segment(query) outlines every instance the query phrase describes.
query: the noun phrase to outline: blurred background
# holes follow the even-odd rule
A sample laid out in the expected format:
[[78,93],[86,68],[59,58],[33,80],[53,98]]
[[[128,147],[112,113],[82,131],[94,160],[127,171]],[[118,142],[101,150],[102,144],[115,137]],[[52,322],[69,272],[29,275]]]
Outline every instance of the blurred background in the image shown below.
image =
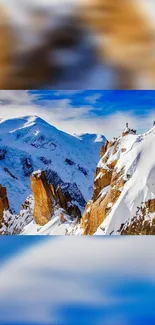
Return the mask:
[[56,0],[0,0],[0,89],[36,89],[40,88],[67,89],[155,89],[155,0]]
[[9,237],[1,236],[0,241],[0,324],[20,324],[79,325],[77,324],[88,325],[141,325],[148,324],[153,325],[155,321],[154,296],[155,294],[155,257],[154,250],[155,238],[150,236],[104,237],[60,237],[23,236]]

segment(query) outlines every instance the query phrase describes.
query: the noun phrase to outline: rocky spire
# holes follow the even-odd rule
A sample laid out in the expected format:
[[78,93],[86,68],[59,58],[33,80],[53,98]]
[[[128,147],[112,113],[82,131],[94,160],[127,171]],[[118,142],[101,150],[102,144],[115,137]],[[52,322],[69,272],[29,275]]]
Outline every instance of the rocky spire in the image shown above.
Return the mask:
[[34,219],[36,223],[42,226],[46,224],[50,219],[53,213],[54,199],[51,191],[50,186],[47,181],[46,174],[42,171],[35,171],[31,176],[31,185],[34,196]]
[[52,217],[54,214],[55,209],[61,208],[62,209],[71,217],[74,219],[76,217],[81,217],[81,213],[78,207],[71,202],[71,199],[69,199],[69,193],[67,196],[67,193],[63,193],[59,185],[58,185],[56,189],[55,189],[53,185],[48,183],[46,175],[44,171],[35,171],[31,176],[31,185],[34,197],[34,212],[33,216],[36,223],[42,226],[46,224]]

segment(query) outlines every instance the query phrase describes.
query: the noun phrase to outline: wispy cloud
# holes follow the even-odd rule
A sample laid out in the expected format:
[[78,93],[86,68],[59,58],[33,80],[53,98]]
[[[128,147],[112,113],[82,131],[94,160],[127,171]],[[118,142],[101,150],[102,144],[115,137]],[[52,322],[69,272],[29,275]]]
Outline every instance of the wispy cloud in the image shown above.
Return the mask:
[[[151,98],[149,94],[144,95],[142,92],[139,102],[134,92],[130,94],[131,98],[130,109],[129,108],[129,94],[116,96],[114,92],[84,91],[48,91],[50,92],[38,91],[33,92],[25,91],[0,91],[0,109],[1,107],[0,117],[5,118],[27,115],[32,115],[36,114],[63,131],[73,134],[74,133],[99,133],[103,134],[108,138],[120,135],[124,127],[126,122],[129,122],[130,126],[136,129],[141,133],[151,127],[154,119],[153,100],[151,103]],[[144,104],[144,113],[143,110],[143,102]],[[132,106],[132,99],[134,103]]]

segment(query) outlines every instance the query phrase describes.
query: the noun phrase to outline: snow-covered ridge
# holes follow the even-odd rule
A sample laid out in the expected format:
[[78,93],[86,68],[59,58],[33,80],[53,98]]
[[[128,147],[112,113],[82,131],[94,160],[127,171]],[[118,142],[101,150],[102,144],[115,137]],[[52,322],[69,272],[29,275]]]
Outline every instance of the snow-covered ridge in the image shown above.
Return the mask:
[[[115,145],[115,151],[112,145],[101,159],[98,165],[99,168],[104,169],[114,161],[118,161],[113,171],[118,175],[120,175],[123,180],[124,184],[120,189],[120,194],[119,196],[101,225],[95,234],[103,234],[107,235],[120,233],[120,230],[126,222],[129,225],[132,219],[135,218],[139,209],[144,209],[145,205],[148,206],[148,202],[152,202],[150,217],[151,222],[155,215],[154,205],[155,193],[155,158],[154,154],[155,150],[155,126],[144,134],[136,135],[129,134],[118,139]],[[148,211],[146,214],[148,219]],[[144,216],[144,222],[145,220],[145,214]]]
[[[105,137],[102,135],[102,142],[94,142],[98,135],[83,135],[84,139],[76,137],[61,131],[56,128],[37,116],[24,116],[0,121],[0,183],[7,188],[8,196],[11,208],[16,213],[20,211],[21,206],[27,197],[31,194],[30,181],[30,174],[36,170],[46,170],[50,181],[54,181],[57,185],[60,181],[62,186],[66,186],[73,195],[79,206],[83,209],[86,202],[92,195],[94,173],[99,156],[100,145],[105,142]],[[87,138],[87,141],[83,140]]]

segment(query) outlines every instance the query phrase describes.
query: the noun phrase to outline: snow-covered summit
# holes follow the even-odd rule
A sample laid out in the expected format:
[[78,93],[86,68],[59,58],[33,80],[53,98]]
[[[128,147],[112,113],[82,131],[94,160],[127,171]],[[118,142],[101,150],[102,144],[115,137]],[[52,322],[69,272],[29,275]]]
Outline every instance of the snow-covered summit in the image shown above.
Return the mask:
[[2,119],[0,122],[0,127],[1,133],[4,132],[2,133],[14,132],[20,129],[27,128],[32,126],[41,127],[52,127],[52,125],[51,125],[41,118],[39,116],[35,115],[29,115],[27,116],[20,117],[16,117],[9,119]]
[[[88,142],[59,130],[39,117],[35,115],[31,116],[18,117],[10,119],[4,119],[0,121],[0,183],[7,188],[8,196],[11,207],[15,212],[19,212],[21,205],[24,201],[31,193],[30,182],[29,178],[31,173],[36,170],[46,170],[49,182],[54,182],[55,185],[61,183],[62,186],[67,187],[77,203],[82,207],[84,207],[85,203],[92,195],[93,178],[96,165],[99,158],[99,151],[101,143],[94,142],[95,135],[91,136],[91,134]],[[103,136],[103,143],[105,141]]]

